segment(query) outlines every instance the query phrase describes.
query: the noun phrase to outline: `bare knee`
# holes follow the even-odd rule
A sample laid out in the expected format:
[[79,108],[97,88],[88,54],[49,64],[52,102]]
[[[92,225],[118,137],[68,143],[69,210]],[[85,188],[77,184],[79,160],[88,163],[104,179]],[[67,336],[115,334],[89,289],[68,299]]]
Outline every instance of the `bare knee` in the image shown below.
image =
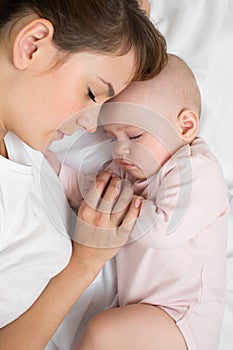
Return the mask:
[[176,349],[183,350],[187,350],[185,342],[175,323],[168,314],[161,309],[154,306],[143,304],[134,304],[108,310],[97,315],[89,322],[75,350],[120,350],[140,350],[144,348],[148,350]]
[[102,312],[91,319],[84,330],[84,331],[79,341],[75,350],[94,350],[92,349],[99,350],[109,350],[111,335],[111,333],[113,333],[114,328],[111,327],[111,320],[106,317],[106,312]]

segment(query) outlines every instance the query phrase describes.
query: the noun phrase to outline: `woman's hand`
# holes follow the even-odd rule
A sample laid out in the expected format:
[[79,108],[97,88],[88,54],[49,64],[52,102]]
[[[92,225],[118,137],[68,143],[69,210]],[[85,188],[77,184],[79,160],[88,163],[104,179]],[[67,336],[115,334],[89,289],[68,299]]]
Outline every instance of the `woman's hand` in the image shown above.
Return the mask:
[[77,261],[86,264],[91,265],[99,270],[103,266],[105,262],[116,254],[122,246],[127,243],[129,236],[133,229],[140,210],[140,198],[133,196],[132,186],[128,183],[116,177],[112,177],[111,173],[105,172],[98,177],[94,186],[88,193],[81,205],[78,214],[77,222],[73,238],[73,255],[77,256]]

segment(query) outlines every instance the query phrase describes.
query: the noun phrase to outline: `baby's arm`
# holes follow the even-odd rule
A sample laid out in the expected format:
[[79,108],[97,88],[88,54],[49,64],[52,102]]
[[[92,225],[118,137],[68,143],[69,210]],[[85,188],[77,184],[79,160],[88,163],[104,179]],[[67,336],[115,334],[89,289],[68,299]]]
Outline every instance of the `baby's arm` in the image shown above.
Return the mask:
[[71,207],[76,210],[78,209],[80,205],[83,198],[79,187],[79,173],[77,170],[70,167],[64,164],[61,164],[60,172],[59,173],[59,177],[66,196]]
[[47,149],[44,153],[44,155],[47,160],[48,161],[55,172],[59,177],[64,191],[70,206],[76,210],[78,209],[83,198],[82,197],[79,187],[79,173],[77,170],[70,167],[66,165],[61,163],[58,159],[55,153]]
[[61,164],[56,155],[54,152],[48,149],[46,149],[43,153],[43,154],[53,169],[57,175],[58,177],[59,175]]
[[181,157],[177,159],[173,165],[165,168],[161,176],[159,190],[155,200],[144,200],[138,220],[132,235],[135,240],[148,231],[152,229],[157,233],[153,235],[153,241],[151,241],[151,246],[156,248],[165,249],[176,246],[192,238],[199,232],[210,224],[214,220],[218,220],[222,222],[222,227],[225,228],[226,215],[229,203],[228,202],[226,186],[221,169],[218,164],[211,160],[199,155],[195,155],[191,157]]

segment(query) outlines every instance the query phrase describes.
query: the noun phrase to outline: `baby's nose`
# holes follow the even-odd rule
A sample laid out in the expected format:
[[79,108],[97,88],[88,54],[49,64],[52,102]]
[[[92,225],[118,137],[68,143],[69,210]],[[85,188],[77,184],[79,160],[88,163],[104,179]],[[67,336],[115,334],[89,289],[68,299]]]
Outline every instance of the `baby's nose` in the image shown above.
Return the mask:
[[115,146],[114,149],[115,153],[119,156],[127,155],[130,154],[130,144],[129,140],[125,140],[121,139],[115,142]]

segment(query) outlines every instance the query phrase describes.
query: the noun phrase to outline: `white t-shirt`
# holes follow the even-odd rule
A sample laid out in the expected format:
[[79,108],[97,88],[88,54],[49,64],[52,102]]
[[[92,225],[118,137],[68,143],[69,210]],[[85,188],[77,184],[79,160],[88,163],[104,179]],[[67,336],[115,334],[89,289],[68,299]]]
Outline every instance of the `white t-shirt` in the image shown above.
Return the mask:
[[17,318],[31,306],[41,293],[51,278],[57,274],[68,264],[71,254],[71,242],[67,233],[72,229],[71,223],[74,218],[67,202],[59,181],[54,172],[41,153],[32,149],[21,141],[15,134],[8,133],[5,138],[9,159],[0,156],[0,327],[4,326]]

